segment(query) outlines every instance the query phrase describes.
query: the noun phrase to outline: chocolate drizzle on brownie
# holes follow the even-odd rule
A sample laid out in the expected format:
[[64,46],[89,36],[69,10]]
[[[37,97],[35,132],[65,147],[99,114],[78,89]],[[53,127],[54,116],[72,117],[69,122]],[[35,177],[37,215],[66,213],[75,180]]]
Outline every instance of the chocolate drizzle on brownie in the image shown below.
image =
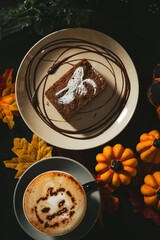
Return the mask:
[[[90,139],[95,137],[99,135],[108,129],[115,121],[118,117],[125,106],[127,102],[130,92],[130,83],[128,75],[125,67],[123,63],[119,57],[113,52],[107,48],[102,46],[82,39],[70,38],[65,38],[52,41],[43,46],[33,57],[28,65],[25,76],[25,84],[28,96],[29,99],[33,107],[39,116],[48,126],[61,134],[70,138],[77,139]],[[66,64],[75,65],[73,64],[76,60],[80,60],[79,55],[81,54],[85,54],[87,53],[91,53],[95,54],[104,58],[104,62],[97,61],[95,56],[95,59],[88,59],[103,66],[108,72],[108,69],[113,76],[115,83],[114,89],[111,97],[105,102],[100,106],[91,111],[97,110],[103,107],[109,103],[115,95],[117,90],[117,79],[112,63],[116,65],[120,69],[122,80],[122,88],[118,98],[110,112],[104,116],[100,119],[97,118],[97,122],[86,128],[78,130],[72,130],[64,129],[59,127],[54,123],[54,119],[50,119],[47,113],[44,98],[45,89],[48,78],[49,75],[53,75],[62,65]],[[48,53],[53,52],[58,50],[62,51],[59,56],[47,71],[45,76],[43,77],[38,86],[36,86],[36,75],[38,67],[41,61],[45,61],[45,57]],[[43,82],[42,99],[42,109],[40,108],[38,100],[38,95],[39,89]],[[33,80],[30,82],[31,71],[34,61],[38,56],[38,59],[33,76]],[[78,51],[69,55],[69,51],[73,49]],[[63,55],[68,52],[68,56],[63,58]],[[76,134],[83,134],[82,138]],[[63,59],[59,61],[60,57]],[[108,64],[111,68],[109,69]],[[42,51],[43,53],[41,57]],[[77,59],[74,58],[77,57]]]

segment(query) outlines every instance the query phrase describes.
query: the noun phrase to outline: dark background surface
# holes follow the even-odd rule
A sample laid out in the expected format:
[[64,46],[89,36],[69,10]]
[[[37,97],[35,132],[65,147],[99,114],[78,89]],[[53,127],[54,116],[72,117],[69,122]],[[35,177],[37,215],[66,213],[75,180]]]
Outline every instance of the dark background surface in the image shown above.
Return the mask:
[[[159,130],[160,122],[153,107],[148,101],[146,94],[148,88],[152,81],[152,76],[155,65],[160,61],[160,5],[159,1],[135,0],[99,0],[98,5],[94,11],[92,18],[91,28],[103,32],[116,40],[123,46],[133,60],[138,74],[140,90],[138,104],[135,113],[133,117],[125,129],[115,138],[107,144],[112,146],[117,143],[121,143],[123,146],[132,148],[135,152],[135,147],[139,140],[139,136],[144,132],[148,132],[153,129]],[[1,236],[3,236],[3,240],[17,239],[32,240],[20,227],[14,215],[13,206],[12,202],[14,189],[17,181],[14,177],[15,171],[4,167],[3,161],[8,160],[15,156],[10,149],[13,147],[13,138],[17,137],[21,138],[25,137],[30,142],[33,134],[24,123],[21,117],[15,117],[15,125],[13,129],[9,130],[8,126],[0,121],[0,180],[1,186],[0,209],[3,226],[1,224]],[[147,236],[156,237],[160,234],[160,226],[158,226],[150,219],[146,219],[142,213],[134,213],[131,205],[129,201],[128,191],[129,187],[123,187],[118,191],[120,204],[118,210],[111,215],[106,213],[104,215],[104,227],[100,227],[96,224],[92,230],[82,240],[88,239],[94,234],[94,238],[103,238],[124,236],[129,237]],[[25,28],[23,31],[16,33],[4,38],[0,43],[0,75],[2,75],[7,68],[14,68],[13,80],[16,75],[20,63],[27,52],[41,37],[35,34],[29,34]],[[75,159],[82,156],[86,166],[93,173],[96,162],[95,157],[97,153],[102,152],[104,145],[100,147],[83,151],[60,151],[54,147],[53,152],[53,156],[61,152],[65,156],[69,156]],[[12,4],[17,1],[4,1],[0,0],[1,7],[5,7],[12,2]]]

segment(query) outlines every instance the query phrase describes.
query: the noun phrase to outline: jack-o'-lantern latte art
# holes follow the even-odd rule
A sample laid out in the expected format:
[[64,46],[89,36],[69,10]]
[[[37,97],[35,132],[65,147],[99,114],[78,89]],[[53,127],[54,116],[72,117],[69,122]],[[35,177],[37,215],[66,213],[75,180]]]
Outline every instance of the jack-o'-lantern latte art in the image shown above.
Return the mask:
[[74,177],[67,173],[58,171],[52,171],[43,173],[35,178],[27,187],[24,194],[23,203],[24,211],[27,218],[30,223],[36,228],[40,231],[50,235],[62,235],[71,231],[80,223],[84,216],[86,209],[87,202],[86,195],[82,186]]

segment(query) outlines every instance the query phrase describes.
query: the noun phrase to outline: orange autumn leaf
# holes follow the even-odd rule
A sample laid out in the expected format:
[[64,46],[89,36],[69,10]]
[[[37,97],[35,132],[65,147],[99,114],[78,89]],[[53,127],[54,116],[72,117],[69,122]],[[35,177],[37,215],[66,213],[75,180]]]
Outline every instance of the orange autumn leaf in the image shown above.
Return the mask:
[[52,155],[52,151],[53,147],[51,147],[47,146],[47,143],[38,137],[34,134],[32,138],[32,140],[30,144],[25,138],[19,139],[21,138],[14,138],[14,146],[12,149],[12,151],[18,156],[11,159],[13,160],[8,160],[4,161],[4,163],[7,168],[11,168],[16,170],[18,171],[16,175],[15,174],[15,178],[20,178],[23,172],[34,163],[42,159],[53,156]]
[[0,77],[0,119],[2,119],[5,124],[6,122],[11,130],[15,124],[13,119],[14,115],[18,115],[18,109],[16,101],[15,92],[15,85],[16,84],[12,83],[12,75],[13,69],[7,69],[3,75],[1,76]]

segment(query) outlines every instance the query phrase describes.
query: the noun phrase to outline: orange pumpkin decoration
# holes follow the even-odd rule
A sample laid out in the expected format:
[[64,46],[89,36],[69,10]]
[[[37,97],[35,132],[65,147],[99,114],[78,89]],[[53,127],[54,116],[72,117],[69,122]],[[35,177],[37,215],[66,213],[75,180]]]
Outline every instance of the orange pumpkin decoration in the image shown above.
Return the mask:
[[160,171],[156,171],[153,175],[149,174],[144,178],[144,183],[141,188],[141,192],[144,196],[144,201],[147,206],[155,207],[156,209],[160,210]]
[[140,137],[140,142],[137,144],[136,149],[137,151],[140,155],[141,160],[145,161],[143,162],[154,163],[160,163],[160,135],[159,131],[155,130],[153,130],[148,133],[143,133]]
[[96,159],[98,163],[95,168],[96,171],[100,173],[100,177],[103,182],[109,186],[113,188],[116,188],[122,184],[127,185],[131,182],[131,178],[136,175],[137,171],[136,169],[137,163],[138,163],[136,158],[134,158],[134,154],[132,150],[128,148],[124,148],[121,144],[117,144],[113,147],[109,146],[104,147],[103,152],[104,153],[99,153],[96,157]]
[[159,119],[160,117],[160,65],[159,63],[155,66],[153,74],[153,80],[151,84],[148,89],[147,94],[148,99],[150,103],[154,106],[157,112]]

